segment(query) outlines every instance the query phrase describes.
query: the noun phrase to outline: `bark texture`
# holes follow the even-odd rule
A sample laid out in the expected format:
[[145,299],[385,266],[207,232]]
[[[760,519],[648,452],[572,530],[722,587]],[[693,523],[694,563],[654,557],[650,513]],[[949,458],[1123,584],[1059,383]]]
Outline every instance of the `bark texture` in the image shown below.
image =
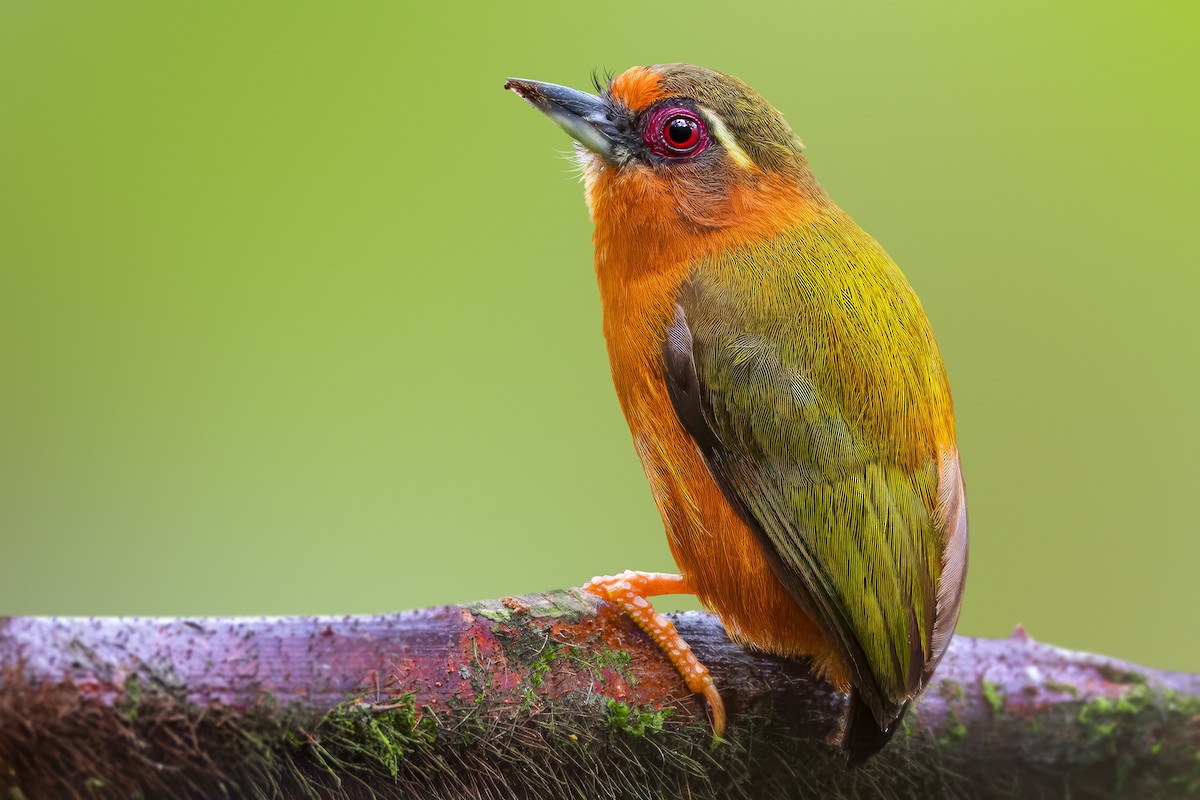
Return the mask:
[[0,618],[0,798],[83,797],[237,797],[664,798],[1190,797],[1200,793],[1200,676],[1163,672],[1034,642],[1020,630],[1004,641],[957,637],[927,692],[913,707],[892,744],[861,769],[846,773],[835,746],[845,699],[810,673],[806,665],[747,652],[729,642],[715,617],[694,612],[674,616],[680,630],[715,675],[731,715],[727,738],[714,744],[704,705],[692,697],[652,643],[613,608],[575,590],[391,615],[335,618],[157,619]]

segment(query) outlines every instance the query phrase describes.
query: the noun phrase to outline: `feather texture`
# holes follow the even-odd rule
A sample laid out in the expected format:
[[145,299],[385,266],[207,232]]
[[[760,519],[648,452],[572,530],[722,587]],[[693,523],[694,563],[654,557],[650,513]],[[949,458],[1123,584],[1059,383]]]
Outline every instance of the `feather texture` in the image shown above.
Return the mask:
[[[829,636],[880,727],[888,727],[904,703],[925,685],[933,662],[953,621],[939,625],[938,600],[948,533],[939,513],[941,481],[941,452],[952,450],[953,424],[947,380],[924,313],[897,269],[878,246],[844,217],[787,230],[770,240],[730,251],[697,264],[679,290],[663,350],[665,377],[674,408],[729,502],[760,541],[780,581]],[[949,615],[957,593],[952,587],[943,592],[943,615]],[[948,514],[962,507],[961,494],[947,490]],[[961,588],[961,577],[948,582]]]

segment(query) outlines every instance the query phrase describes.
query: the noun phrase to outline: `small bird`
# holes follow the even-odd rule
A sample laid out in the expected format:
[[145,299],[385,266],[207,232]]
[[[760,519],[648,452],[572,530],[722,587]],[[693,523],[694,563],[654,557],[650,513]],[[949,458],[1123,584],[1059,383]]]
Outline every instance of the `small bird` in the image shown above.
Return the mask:
[[680,575],[630,572],[595,578],[585,588],[621,606],[666,652],[691,689],[709,700],[716,735],[724,734],[725,711],[711,676],[666,618],[654,612],[647,597],[689,592],[718,615],[734,642],[782,657],[809,657],[816,670],[849,697],[841,744],[850,766],[864,762],[888,742],[911,700],[925,688],[952,638],[962,603],[968,548],[967,512],[948,377],[928,320],[912,288],[886,252],[832,201],[810,172],[801,141],[778,111],[748,85],[729,75],[691,64],[634,67],[588,93],[542,82],[510,78],[505,84],[574,137],[594,230],[595,267],[603,308],[603,330],[617,394],[664,525]]

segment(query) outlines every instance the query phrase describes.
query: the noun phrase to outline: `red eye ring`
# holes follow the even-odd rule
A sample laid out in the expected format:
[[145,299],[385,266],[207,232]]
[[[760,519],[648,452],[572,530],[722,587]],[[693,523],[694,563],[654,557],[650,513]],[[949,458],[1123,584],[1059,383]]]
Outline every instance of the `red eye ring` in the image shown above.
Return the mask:
[[665,159],[681,159],[694,157],[706,150],[710,143],[707,127],[701,116],[690,108],[677,106],[663,106],[653,111],[644,129],[644,140],[651,153]]

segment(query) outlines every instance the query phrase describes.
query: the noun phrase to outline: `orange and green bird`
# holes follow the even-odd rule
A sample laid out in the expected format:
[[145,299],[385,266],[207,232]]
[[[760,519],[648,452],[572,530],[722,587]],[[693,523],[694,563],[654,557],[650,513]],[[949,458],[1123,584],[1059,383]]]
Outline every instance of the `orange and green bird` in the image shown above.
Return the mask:
[[723,707],[711,677],[668,621],[645,598],[666,593],[691,593],[719,616],[732,640],[781,657],[808,657],[820,674],[850,695],[842,744],[851,765],[867,759],[888,741],[910,701],[923,690],[952,638],[961,605],[967,562],[967,512],[948,377],[926,315],[907,280],[886,252],[831,200],[809,169],[801,141],[776,109],[744,82],[720,72],[684,63],[631,68],[591,94],[544,82],[510,79],[506,84],[575,138],[594,230],[595,266],[603,308],[603,329],[617,393],[681,575],[630,572],[591,580],[587,589],[620,605],[668,654],[692,690],[708,698],[718,736],[726,725]]

